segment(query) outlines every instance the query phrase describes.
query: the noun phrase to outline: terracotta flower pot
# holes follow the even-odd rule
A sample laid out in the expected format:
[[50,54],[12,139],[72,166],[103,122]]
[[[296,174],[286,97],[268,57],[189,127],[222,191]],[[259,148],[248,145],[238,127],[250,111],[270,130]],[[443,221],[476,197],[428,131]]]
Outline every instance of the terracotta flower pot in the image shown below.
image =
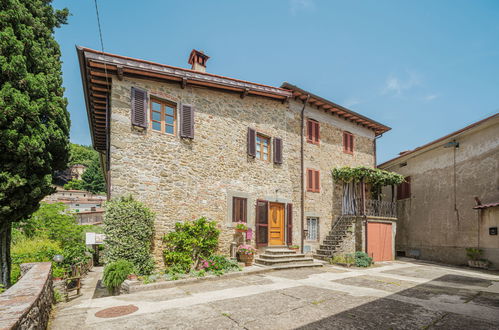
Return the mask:
[[243,233],[247,231],[248,230],[239,229],[235,229],[235,231],[239,233]]
[[136,274],[129,274],[127,277],[128,280],[137,280],[138,278]]
[[251,266],[253,264],[254,256],[255,255],[242,254],[238,254],[239,260],[242,262],[244,262],[245,266]]

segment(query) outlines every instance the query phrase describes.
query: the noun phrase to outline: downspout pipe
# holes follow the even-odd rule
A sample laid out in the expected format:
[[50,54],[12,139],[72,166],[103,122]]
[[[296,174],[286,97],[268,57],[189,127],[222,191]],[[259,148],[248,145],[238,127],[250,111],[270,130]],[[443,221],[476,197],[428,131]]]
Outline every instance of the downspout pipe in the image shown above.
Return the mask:
[[301,220],[301,233],[300,240],[301,244],[300,245],[301,253],[304,253],[304,239],[305,241],[304,232],[305,214],[304,210],[305,192],[305,180],[304,157],[304,142],[305,118],[304,114],[306,105],[310,98],[310,94],[307,94],[307,98],[304,102],[301,112],[301,144],[300,155],[301,177],[301,198],[300,202]]

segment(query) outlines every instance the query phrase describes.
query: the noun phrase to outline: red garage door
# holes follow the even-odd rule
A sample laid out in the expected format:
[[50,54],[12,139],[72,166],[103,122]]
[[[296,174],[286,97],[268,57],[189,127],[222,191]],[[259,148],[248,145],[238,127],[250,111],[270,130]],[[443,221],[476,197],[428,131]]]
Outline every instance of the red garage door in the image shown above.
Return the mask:
[[368,252],[369,256],[373,257],[373,261],[389,261],[393,259],[392,252],[392,226],[390,223],[368,222],[368,229],[367,227],[368,235],[367,239],[368,247]]

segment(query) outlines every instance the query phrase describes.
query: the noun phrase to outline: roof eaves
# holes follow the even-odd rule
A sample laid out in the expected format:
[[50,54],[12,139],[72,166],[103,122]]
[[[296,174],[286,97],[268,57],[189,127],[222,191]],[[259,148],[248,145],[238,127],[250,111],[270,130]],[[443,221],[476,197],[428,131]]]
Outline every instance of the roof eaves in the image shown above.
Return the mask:
[[345,107],[335,103],[303,89],[295,85],[291,84],[285,81],[281,86],[281,88],[287,89],[304,94],[308,94],[312,97],[309,99],[315,99],[320,101],[331,106],[332,107],[340,109],[344,112],[352,115],[362,120],[371,124],[379,129],[375,131],[376,135],[380,135],[392,129],[391,128],[378,122]]

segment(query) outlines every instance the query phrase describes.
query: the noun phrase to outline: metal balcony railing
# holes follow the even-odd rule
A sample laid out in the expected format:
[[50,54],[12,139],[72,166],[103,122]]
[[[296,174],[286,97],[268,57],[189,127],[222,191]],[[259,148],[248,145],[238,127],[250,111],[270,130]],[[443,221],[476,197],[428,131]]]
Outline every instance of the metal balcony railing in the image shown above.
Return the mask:
[[362,199],[356,198],[350,208],[346,212],[346,208],[343,208],[344,215],[351,214],[360,215],[396,218],[397,216],[396,202],[383,201],[379,200],[365,199],[365,210],[363,210],[363,204]]

